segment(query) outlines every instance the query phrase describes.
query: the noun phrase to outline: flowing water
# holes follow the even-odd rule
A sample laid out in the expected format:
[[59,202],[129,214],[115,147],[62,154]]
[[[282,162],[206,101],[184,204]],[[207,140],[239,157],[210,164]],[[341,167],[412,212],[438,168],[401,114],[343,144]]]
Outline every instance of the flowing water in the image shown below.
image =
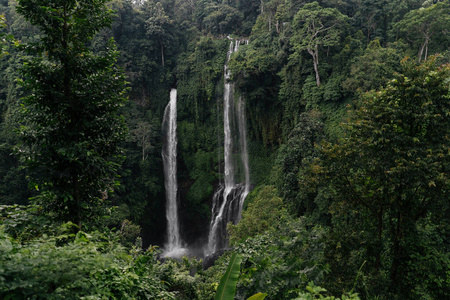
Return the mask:
[[162,154],[164,169],[165,186],[166,196],[167,239],[167,243],[165,244],[162,256],[169,257],[177,257],[182,255],[185,251],[185,250],[182,246],[179,230],[179,226],[177,200],[178,187],[177,180],[177,97],[177,89],[172,89],[170,93],[170,100],[165,109],[162,126],[163,138],[163,147]]
[[[250,176],[248,158],[247,140],[245,114],[245,107],[242,97],[238,97],[235,104],[234,89],[234,84],[229,81],[230,77],[230,72],[228,66],[228,62],[232,54],[239,49],[240,41],[231,41],[227,56],[227,60],[224,69],[224,97],[223,101],[224,111],[224,117],[223,121],[224,131],[224,182],[215,193],[213,197],[212,214],[207,246],[204,254],[209,255],[227,246],[226,235],[226,225],[230,222],[237,223],[240,219],[243,205],[245,198],[250,190]],[[239,169],[243,174],[244,182],[236,183],[236,174]],[[239,161],[236,156],[240,156]]]
[[244,185],[244,189],[240,197],[239,211],[238,216],[239,221],[241,216],[244,201],[246,197],[250,191],[250,179],[249,160],[248,156],[247,135],[246,129],[245,108],[245,104],[242,99],[243,98],[239,96],[237,106],[238,125],[240,136],[239,134],[240,140],[241,158],[244,171],[244,178],[245,180]]

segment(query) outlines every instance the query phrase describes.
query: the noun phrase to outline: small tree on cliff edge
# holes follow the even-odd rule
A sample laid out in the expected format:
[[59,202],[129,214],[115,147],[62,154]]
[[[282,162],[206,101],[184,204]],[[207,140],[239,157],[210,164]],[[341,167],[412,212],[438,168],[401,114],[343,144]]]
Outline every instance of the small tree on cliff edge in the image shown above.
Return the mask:
[[38,0],[18,0],[17,11],[41,30],[41,38],[38,43],[26,45],[25,49],[33,56],[26,60],[22,69],[22,85],[26,94],[22,99],[22,122],[20,130],[21,143],[18,148],[21,159],[32,175],[34,184],[41,193],[38,198],[45,209],[59,219],[65,221],[73,221],[81,226],[81,221],[91,217],[100,206],[100,193],[109,190],[114,183],[117,169],[122,161],[120,144],[127,132],[123,117],[117,114],[125,102],[125,82],[123,74],[115,65],[117,54],[112,40],[102,54],[93,54],[87,47],[91,39],[100,29],[110,26],[112,13],[105,5],[106,0]]

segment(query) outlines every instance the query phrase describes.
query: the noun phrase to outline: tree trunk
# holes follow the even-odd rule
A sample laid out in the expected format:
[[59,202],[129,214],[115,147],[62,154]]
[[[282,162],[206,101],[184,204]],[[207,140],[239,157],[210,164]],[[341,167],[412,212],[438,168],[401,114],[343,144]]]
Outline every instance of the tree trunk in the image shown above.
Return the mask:
[[145,161],[145,133],[143,133],[142,142],[142,161]]
[[398,285],[400,281],[398,280],[400,263],[401,263],[401,258],[402,252],[400,243],[402,238],[402,225],[401,225],[403,217],[401,213],[400,208],[396,208],[398,209],[396,218],[397,222],[396,227],[393,234],[392,256],[393,258],[390,273],[391,288],[391,292],[395,292],[396,289],[398,289]]
[[424,42],[421,47],[419,51],[419,62],[421,62],[423,54],[424,54],[424,49],[425,51],[425,56],[424,60],[426,60],[427,59],[428,45],[429,38],[427,37],[426,37]]
[[75,207],[75,222],[77,223],[78,227],[78,231],[81,231],[82,224],[81,199],[79,191],[78,182],[78,177],[75,175],[72,176],[73,186],[73,195],[72,195],[74,199],[71,201],[74,201]]
[[160,42],[161,50],[162,67],[164,68],[164,47],[162,42]]
[[309,47],[308,46],[307,50],[313,58],[313,64],[315,73],[316,81],[318,88],[320,85],[320,78],[318,68],[319,61],[318,54],[318,45],[315,45],[315,49],[314,50]]
[[378,213],[378,217],[377,232],[378,230],[377,239],[377,245],[375,261],[376,269],[377,273],[379,273],[381,266],[381,261],[382,243],[383,223],[383,213],[384,213],[383,209],[383,205],[382,204]]

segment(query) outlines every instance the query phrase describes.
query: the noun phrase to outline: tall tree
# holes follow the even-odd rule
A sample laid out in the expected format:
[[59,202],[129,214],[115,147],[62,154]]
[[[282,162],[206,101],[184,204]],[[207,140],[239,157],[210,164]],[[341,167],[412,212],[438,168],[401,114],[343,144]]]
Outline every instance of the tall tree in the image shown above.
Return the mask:
[[[385,89],[367,94],[353,112],[349,121],[345,126],[346,134],[337,144],[323,144],[324,157],[323,164],[315,170],[323,170],[336,193],[332,211],[341,211],[347,220],[352,214],[357,220],[358,232],[362,232],[368,265],[373,267],[377,276],[385,272],[390,283],[390,289],[402,299],[422,298],[419,293],[429,293],[435,300],[448,297],[449,290],[442,287],[450,267],[447,257],[450,245],[447,241],[432,241],[430,237],[439,235],[439,230],[450,227],[448,194],[450,190],[450,127],[447,119],[450,113],[449,86],[450,65],[440,65],[437,59],[432,59],[419,66],[409,61],[403,62],[403,74],[397,74]],[[426,281],[426,286],[421,286]]]
[[376,39],[370,42],[363,55],[356,57],[352,63],[350,69],[350,75],[343,83],[343,87],[347,90],[353,92],[359,90],[363,92],[366,92],[373,89],[379,89],[391,78],[396,71],[400,71],[400,62],[402,58],[401,54],[397,49],[388,47],[385,48],[380,45],[380,41]]
[[336,8],[325,8],[320,6],[317,2],[307,4],[298,11],[294,19],[293,25],[296,30],[296,34],[291,39],[295,50],[299,52],[306,50],[312,56],[317,86],[320,86],[320,77],[318,68],[319,62],[319,47],[327,47],[336,46],[339,42],[341,31],[339,28],[341,24],[345,23],[348,17],[342,14]]
[[211,33],[215,35],[222,35],[232,33],[238,31],[241,25],[242,19],[242,15],[239,10],[235,8],[225,4],[210,4],[207,8],[208,15],[203,19],[203,24],[207,30]]
[[161,57],[161,64],[164,68],[165,57],[164,56],[164,52],[167,45],[173,38],[170,32],[170,28],[173,22],[166,13],[163,6],[160,1],[155,4],[149,3],[145,8],[146,13],[150,15],[149,16],[146,22],[146,27],[147,35],[152,38],[156,38],[158,42],[160,47]]
[[430,44],[433,38],[436,40],[435,45],[440,50],[447,50],[450,41],[448,37],[448,29],[450,25],[450,9],[448,0],[447,1],[439,2],[430,6],[413,10],[406,14],[403,19],[394,25],[394,31],[401,37],[405,38],[413,46],[418,48],[418,61],[426,60],[428,55]]
[[134,130],[130,130],[130,133],[132,138],[142,150],[142,162],[146,159],[148,155],[148,151],[152,149],[153,145],[151,144],[152,132],[152,127],[150,123],[143,121],[145,122],[139,122]]
[[36,43],[26,45],[25,49],[35,56],[26,60],[22,70],[23,79],[21,81],[26,94],[22,99],[22,124],[20,130],[21,142],[17,149],[25,166],[32,172],[35,185],[39,190],[42,205],[60,219],[73,221],[81,227],[82,220],[89,219],[99,206],[102,193],[111,189],[114,182],[117,169],[122,160],[120,144],[123,140],[126,130],[124,120],[118,113],[125,101],[125,82],[123,74],[115,65],[117,54],[112,40],[101,54],[93,54],[87,46],[94,35],[101,29],[111,25],[112,11],[105,6],[107,0],[67,0],[63,1],[43,0],[18,0],[17,11],[41,31],[43,37]]

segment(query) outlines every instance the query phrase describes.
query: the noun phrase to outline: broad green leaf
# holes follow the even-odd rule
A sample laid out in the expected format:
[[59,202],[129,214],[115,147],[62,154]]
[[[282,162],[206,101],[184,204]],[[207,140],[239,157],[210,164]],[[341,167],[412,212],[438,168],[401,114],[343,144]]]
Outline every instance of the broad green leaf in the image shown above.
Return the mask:
[[247,300],[261,300],[265,298],[268,295],[264,293],[264,294],[262,293],[258,293],[248,298]]
[[215,300],[230,300],[234,299],[234,297],[236,290],[236,286],[240,271],[240,265],[242,261],[242,256],[236,253],[231,256],[230,262],[227,269],[225,273],[221,279],[216,293]]

